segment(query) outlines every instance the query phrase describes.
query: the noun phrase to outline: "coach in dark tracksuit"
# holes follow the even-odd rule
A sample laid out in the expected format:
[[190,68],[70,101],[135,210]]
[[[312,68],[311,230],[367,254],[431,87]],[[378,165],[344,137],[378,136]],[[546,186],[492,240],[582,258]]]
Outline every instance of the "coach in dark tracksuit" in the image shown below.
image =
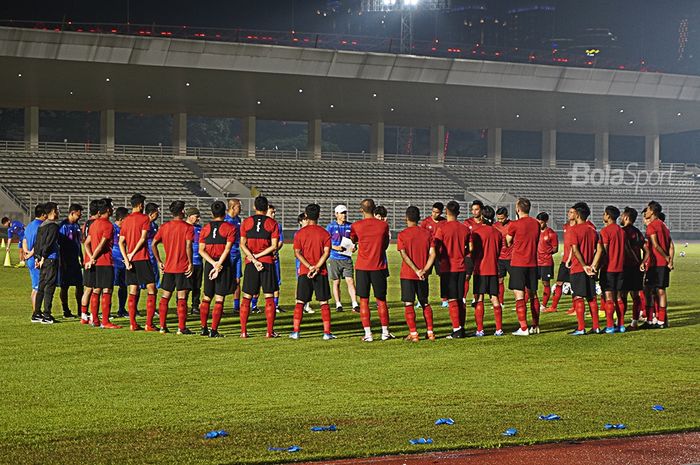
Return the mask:
[[[36,296],[34,309],[31,321],[46,324],[53,324],[55,320],[51,313],[53,298],[58,278],[59,266],[59,225],[57,221],[59,215],[58,206],[55,202],[47,202],[44,207],[48,218],[38,228],[36,241],[34,246],[36,266],[40,269],[39,287]],[[42,316],[41,309],[42,301],[44,305],[44,311]]]

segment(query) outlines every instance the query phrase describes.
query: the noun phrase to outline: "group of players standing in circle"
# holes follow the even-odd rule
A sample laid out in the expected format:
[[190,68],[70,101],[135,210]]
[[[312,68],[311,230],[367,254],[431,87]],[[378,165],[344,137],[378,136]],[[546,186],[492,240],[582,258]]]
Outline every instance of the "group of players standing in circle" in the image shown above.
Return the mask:
[[[571,335],[586,335],[584,314],[588,304],[595,333],[613,333],[640,328],[641,314],[645,313],[647,327],[668,327],[666,293],[673,264],[674,246],[659,202],[650,202],[644,210],[645,234],[634,226],[638,212],[629,206],[621,213],[615,206],[607,206],[603,215],[604,227],[598,232],[590,219],[591,210],[583,201],[570,207],[565,225],[563,257],[553,290],[554,256],[559,250],[557,234],[548,226],[549,216],[543,212],[531,218],[529,199],[519,198],[515,206],[517,219],[510,221],[505,207],[497,210],[476,200],[471,205],[471,217],[461,223],[459,202],[434,203],[431,215],[421,221],[420,209],[411,205],[405,212],[406,227],[397,235],[397,249],[401,257],[400,285],[409,341],[419,342],[415,303],[422,309],[428,340],[435,340],[428,276],[434,271],[439,275],[441,304],[448,309],[452,329],[447,338],[466,338],[467,296],[472,280],[475,336],[483,337],[486,296],[493,308],[497,336],[503,336],[502,319],[506,277],[514,296],[518,327],[512,335],[527,336],[540,333],[540,312],[555,312],[568,282],[578,325]],[[193,334],[187,326],[188,293],[199,316],[202,336],[221,337],[219,330],[226,297],[234,294],[234,311],[240,315],[240,338],[250,337],[246,326],[261,293],[266,321],[266,338],[279,337],[274,327],[279,306],[281,227],[274,219],[266,197],[254,198],[254,214],[241,222],[239,200],[212,202],[210,222],[201,227],[199,210],[176,200],[168,206],[172,219],[158,227],[159,207],[138,194],[131,196],[131,212],[123,207],[115,209],[110,199],[94,200],[90,205],[90,216],[81,229],[82,206],[71,204],[67,218],[59,223],[59,206],[52,202],[35,206],[35,220],[28,225],[21,244],[32,279],[33,322],[54,323],[51,308],[55,287],[60,286],[64,317],[73,317],[68,307],[68,288],[75,286],[83,324],[109,329],[119,329],[110,319],[113,287],[119,282],[120,301],[125,301],[130,330],[168,333],[167,318],[169,301],[174,293],[177,303],[178,334]],[[382,340],[392,339],[387,298],[389,230],[386,209],[367,198],[360,203],[361,220],[349,224],[345,205],[335,207],[336,220],[324,228],[319,225],[320,205],[309,204],[299,216],[300,229],[295,233],[293,244],[297,265],[296,301],[290,338],[299,339],[303,317],[314,295],[320,306],[324,340],[336,338],[331,331],[331,280],[337,311],[341,311],[340,280],[346,279],[354,311],[360,314],[364,342],[373,342],[369,301],[371,292],[375,298]],[[146,320],[143,329],[137,321],[139,295],[146,289]],[[596,280],[602,289],[606,326],[599,325]],[[630,327],[625,327],[624,321],[629,295],[634,305]],[[544,281],[541,303],[538,296],[538,281]],[[162,292],[156,305],[158,286]],[[530,325],[526,307],[530,304]],[[353,267],[352,254],[358,254]]]

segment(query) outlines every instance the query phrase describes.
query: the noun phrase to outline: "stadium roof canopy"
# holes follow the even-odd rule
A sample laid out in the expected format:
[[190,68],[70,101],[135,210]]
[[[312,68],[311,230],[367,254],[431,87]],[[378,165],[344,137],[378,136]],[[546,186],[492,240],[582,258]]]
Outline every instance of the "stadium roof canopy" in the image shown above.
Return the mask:
[[700,129],[700,77],[615,70],[593,69],[312,49],[273,46],[7,28],[0,29],[0,107],[38,107],[42,109],[131,112],[136,113],[185,113],[191,115],[238,117],[254,116],[260,119],[339,122],[427,127],[438,124],[453,128],[497,128],[520,130],[639,135],[673,133]]

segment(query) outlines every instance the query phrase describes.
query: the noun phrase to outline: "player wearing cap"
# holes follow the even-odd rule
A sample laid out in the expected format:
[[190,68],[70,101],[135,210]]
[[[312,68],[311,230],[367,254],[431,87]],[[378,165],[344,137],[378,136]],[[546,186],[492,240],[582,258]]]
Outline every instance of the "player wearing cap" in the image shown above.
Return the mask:
[[376,205],[372,199],[364,199],[361,203],[361,211],[363,219],[352,224],[349,238],[358,245],[357,272],[357,294],[360,299],[360,317],[364,331],[363,342],[373,342],[373,337],[371,331],[369,301],[370,289],[373,290],[382,331],[381,340],[395,339],[389,331],[389,312],[386,301],[387,287],[387,275],[386,250],[389,244],[389,228],[386,222],[376,219],[373,215]]
[[325,229],[330,233],[332,243],[330,256],[327,264],[330,279],[332,283],[333,294],[335,301],[336,311],[341,312],[343,311],[341,300],[340,283],[341,279],[345,280],[352,303],[352,308],[354,312],[359,312],[360,308],[357,302],[353,263],[351,254],[355,251],[354,247],[350,250],[341,244],[344,238],[349,240],[352,223],[348,222],[348,210],[346,206],[341,204],[336,206],[334,210],[335,220],[330,222]]

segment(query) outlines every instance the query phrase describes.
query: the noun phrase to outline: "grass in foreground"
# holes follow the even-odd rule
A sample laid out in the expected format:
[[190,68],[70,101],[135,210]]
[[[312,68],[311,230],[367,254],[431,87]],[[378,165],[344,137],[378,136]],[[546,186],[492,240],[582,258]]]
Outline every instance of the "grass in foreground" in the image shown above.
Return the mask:
[[[700,280],[700,245],[690,245],[685,258],[678,258],[670,292],[671,329],[573,338],[566,335],[576,321],[562,312],[542,316],[543,335],[527,338],[503,337],[411,344],[400,340],[362,344],[359,317],[351,312],[333,314],[334,341],[322,341],[320,314],[305,315],[301,341],[288,340],[294,294],[294,266],[290,246],[283,248],[282,304],[289,311],[278,316],[279,340],[264,340],[264,315],[252,315],[252,339],[237,339],[238,319],[227,315],[221,331],[230,337],[222,339],[96,330],[72,321],[48,327],[29,323],[27,270],[0,268],[0,348],[0,456],[3,463],[257,463],[424,451],[428,446],[410,446],[409,438],[432,437],[434,449],[492,446],[699,429],[700,423],[698,359],[700,314],[697,309],[697,284]],[[395,335],[406,335],[398,283],[399,258],[392,245],[389,299]],[[436,330],[441,337],[449,332],[447,313],[435,298]],[[512,298],[505,303],[505,330],[516,328]],[[304,450],[295,454],[267,452],[267,446],[300,445]],[[201,436],[211,429],[226,429],[231,437],[205,441]],[[336,433],[311,433],[311,425],[338,424]],[[564,419],[558,422],[539,421],[538,414],[557,413]],[[627,430],[606,432],[603,424],[625,422]],[[452,426],[434,426],[435,419],[450,416],[457,422]],[[505,438],[500,434],[510,426],[519,429],[517,437]],[[493,318],[487,306],[487,334],[493,334]],[[652,404],[664,404],[666,412],[653,412]],[[469,310],[468,329],[473,330],[473,313]],[[190,318],[190,328],[198,329],[198,319]],[[55,314],[60,316],[60,304],[56,297]],[[562,298],[563,311],[571,298]],[[432,281],[433,296],[439,287]],[[373,309],[373,324],[379,324]]]

